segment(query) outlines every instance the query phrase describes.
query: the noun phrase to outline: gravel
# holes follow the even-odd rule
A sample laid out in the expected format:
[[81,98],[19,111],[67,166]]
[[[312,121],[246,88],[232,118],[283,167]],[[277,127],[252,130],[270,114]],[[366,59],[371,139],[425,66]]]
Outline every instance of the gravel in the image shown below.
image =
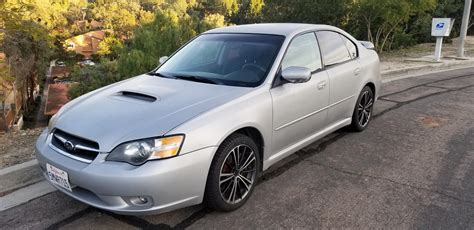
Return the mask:
[[35,158],[34,146],[37,138],[40,134],[44,128],[38,128],[36,129],[32,129],[16,131],[10,131],[6,133],[0,133],[0,169],[8,167],[25,162],[31,160]]

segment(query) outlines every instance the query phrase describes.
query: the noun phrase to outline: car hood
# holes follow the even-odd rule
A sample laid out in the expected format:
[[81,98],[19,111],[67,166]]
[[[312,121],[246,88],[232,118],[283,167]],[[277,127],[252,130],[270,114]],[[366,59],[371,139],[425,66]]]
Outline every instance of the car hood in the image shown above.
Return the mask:
[[76,99],[64,106],[53,119],[52,126],[70,134],[94,141],[99,143],[100,151],[108,152],[121,143],[128,141],[164,135],[174,128],[198,115],[243,95],[251,91],[251,88],[216,85],[146,75],[142,75],[92,92]]

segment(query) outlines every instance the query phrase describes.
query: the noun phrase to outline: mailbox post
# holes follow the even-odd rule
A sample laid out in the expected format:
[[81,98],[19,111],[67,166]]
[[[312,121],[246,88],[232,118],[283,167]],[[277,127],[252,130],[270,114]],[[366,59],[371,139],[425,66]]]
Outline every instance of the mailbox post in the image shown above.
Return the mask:
[[442,48],[443,38],[449,36],[451,30],[454,23],[454,19],[448,18],[433,18],[432,23],[432,28],[431,35],[435,37],[436,37],[436,45],[434,57],[435,61],[440,61],[441,57],[441,52]]

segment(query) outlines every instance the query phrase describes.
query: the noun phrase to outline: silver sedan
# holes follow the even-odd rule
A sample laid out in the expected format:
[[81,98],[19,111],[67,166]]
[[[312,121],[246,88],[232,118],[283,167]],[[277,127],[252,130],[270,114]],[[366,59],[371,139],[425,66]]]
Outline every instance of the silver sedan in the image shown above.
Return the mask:
[[42,133],[36,143],[37,157],[46,177],[57,189],[74,198],[95,207],[123,214],[147,214],[164,212],[204,202],[208,206],[217,210],[230,211],[241,207],[249,198],[261,173],[277,162],[305,146],[342,127],[349,126],[356,131],[363,131],[369,123],[380,86],[379,59],[371,43],[358,41],[346,32],[332,26],[303,24],[254,24],[214,29],[197,36],[169,57],[160,58],[161,65],[152,72],[119,82],[86,94],[68,103],[51,119],[49,127]]

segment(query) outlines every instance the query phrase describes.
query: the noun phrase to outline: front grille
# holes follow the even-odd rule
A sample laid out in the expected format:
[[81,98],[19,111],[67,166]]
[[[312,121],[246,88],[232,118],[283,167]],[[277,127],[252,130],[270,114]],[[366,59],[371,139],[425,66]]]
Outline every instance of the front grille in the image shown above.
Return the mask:
[[75,136],[67,133],[58,129],[57,129],[52,133],[51,144],[61,151],[84,160],[87,162],[91,162],[96,158],[99,153],[99,147],[98,143]]

